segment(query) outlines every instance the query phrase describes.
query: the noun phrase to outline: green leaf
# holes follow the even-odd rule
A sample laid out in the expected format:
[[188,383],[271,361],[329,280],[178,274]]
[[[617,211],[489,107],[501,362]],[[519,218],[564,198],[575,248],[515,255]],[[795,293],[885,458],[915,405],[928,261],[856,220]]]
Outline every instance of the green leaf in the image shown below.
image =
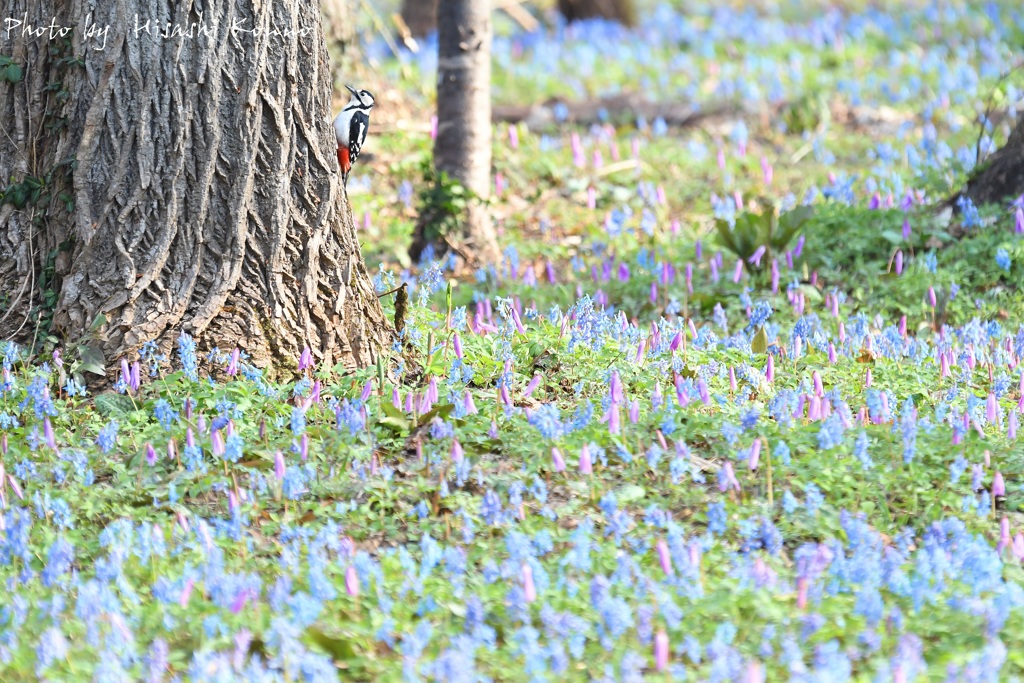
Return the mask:
[[762,354],[766,353],[768,348],[768,335],[763,326],[760,326],[751,343],[751,350],[753,353]]
[[616,494],[616,499],[619,504],[627,504],[641,500],[646,496],[646,492],[644,488],[638,485],[630,484],[620,488]]
[[5,75],[7,80],[12,83],[18,83],[22,78],[23,74],[22,67],[18,64],[14,63],[7,66]]
[[450,403],[449,403],[436,406],[428,412],[420,416],[417,424],[422,425],[429,424],[436,416],[445,419],[453,411],[455,406]]
[[114,393],[104,393],[94,396],[94,403],[97,410],[106,418],[117,417],[127,415],[135,410],[135,406],[131,398],[125,395]]
[[100,376],[105,376],[105,358],[101,350],[98,346],[88,345],[79,345],[78,350],[81,363],[81,371],[88,372]]
[[340,636],[329,635],[322,631],[316,628],[308,628],[305,635],[307,640],[332,656],[335,660],[346,661],[356,658],[356,651],[351,639]]
[[90,330],[94,332],[104,325],[108,323],[108,317],[103,313],[99,313],[94,320],[90,326]]

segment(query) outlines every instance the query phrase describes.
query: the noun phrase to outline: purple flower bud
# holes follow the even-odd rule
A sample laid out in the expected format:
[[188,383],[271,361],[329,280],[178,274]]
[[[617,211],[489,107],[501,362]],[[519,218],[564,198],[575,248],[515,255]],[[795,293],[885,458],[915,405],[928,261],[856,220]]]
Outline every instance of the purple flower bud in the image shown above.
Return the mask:
[[147,442],[146,447],[146,461],[149,466],[153,466],[156,464],[157,458],[156,452],[152,444]]
[[758,437],[753,443],[751,447],[748,462],[749,470],[754,471],[757,469],[759,461],[759,456],[761,448],[761,441]]
[[455,332],[453,336],[453,345],[455,354],[458,359],[463,359],[463,349],[460,336],[458,332]]
[[617,404],[624,402],[624,395],[621,380],[618,371],[614,370],[611,375],[610,382],[610,395],[612,402]]
[[307,346],[305,346],[300,356],[298,367],[299,370],[302,371],[308,368],[312,367],[312,356],[310,348]]
[[212,451],[214,456],[219,458],[224,456],[225,451],[225,447],[219,430],[213,432],[211,436],[212,446]]
[[308,460],[309,442],[309,437],[308,433],[303,433],[300,439],[300,454],[302,462]]
[[475,405],[472,395],[469,390],[464,391],[463,406],[466,414],[469,415],[478,414],[479,411]]
[[462,461],[464,457],[464,452],[462,447],[457,438],[453,438],[450,455],[453,462],[458,463]]
[[733,282],[738,283],[741,279],[744,268],[742,259],[737,259],[736,265],[734,271],[733,278]]
[[232,352],[226,373],[230,376],[236,375],[238,370],[238,363],[240,354],[240,350],[236,347]]
[[632,424],[638,423],[640,406],[638,400],[634,399],[631,404],[629,410],[629,418]]
[[991,495],[993,499],[997,497],[1002,497],[1006,495],[1005,483],[1003,476],[1000,471],[996,471],[994,475],[991,490]]
[[986,420],[990,423],[995,423],[998,419],[999,412],[997,400],[993,392],[989,392],[986,403]]
[[528,384],[524,393],[523,398],[527,398],[538,388],[540,384],[542,379],[542,375],[538,371],[534,376]]
[[774,382],[775,375],[774,360],[774,356],[769,354],[767,360],[765,372],[766,379],[769,383]]
[[816,369],[812,373],[812,380],[815,394],[820,398],[824,396],[823,386],[820,374]]
[[1008,440],[1013,441],[1017,439],[1018,420],[1016,411],[1010,410],[1008,419],[1007,436]]
[[551,452],[553,461],[553,465],[556,472],[562,472],[566,469],[566,464],[562,455],[558,448],[552,448]]
[[936,294],[933,286],[929,286],[927,294],[929,305],[934,309],[937,303]]
[[835,364],[837,361],[837,353],[834,345],[831,341],[828,346],[828,356],[830,364]]

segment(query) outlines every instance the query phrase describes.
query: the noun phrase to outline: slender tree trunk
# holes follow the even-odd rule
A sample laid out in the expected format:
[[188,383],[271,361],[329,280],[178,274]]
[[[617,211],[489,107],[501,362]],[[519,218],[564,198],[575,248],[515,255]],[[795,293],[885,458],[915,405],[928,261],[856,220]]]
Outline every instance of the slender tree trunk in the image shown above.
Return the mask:
[[[390,342],[391,332],[363,264],[348,201],[340,181],[330,123],[331,79],[318,3],[236,0],[199,5],[189,0],[120,0],[108,3],[13,0],[4,15],[26,19],[33,26],[76,26],[66,40],[23,37],[16,28],[8,38],[0,29],[0,51],[23,67],[22,78],[13,84],[0,78],[0,179],[15,178],[0,204],[0,338],[31,339],[47,329],[67,343],[92,341],[109,365],[153,339],[167,353],[182,330],[199,339],[201,346],[241,347],[258,363],[289,371],[306,344],[321,361],[350,367],[368,365]],[[33,202],[23,201],[36,180],[45,181]],[[185,36],[160,34],[169,25],[178,26]]]
[[633,0],[558,0],[558,10],[568,22],[594,18],[602,18],[617,21],[627,26],[634,26],[636,22],[636,10]]
[[420,38],[426,36],[437,28],[438,0],[403,0],[401,10],[401,16],[413,37]]
[[999,149],[983,162],[979,170],[968,182],[960,194],[967,195],[977,204],[994,203],[1016,198],[1024,194],[1024,113],[1019,113],[1016,124],[1005,145]]
[[[443,173],[458,181],[482,201],[469,201],[463,216],[461,234],[445,234],[438,248],[453,247],[466,258],[485,263],[497,260],[499,253],[493,223],[484,201],[489,197],[491,178],[491,131],[490,64],[491,31],[490,3],[476,0],[441,0],[439,7],[439,50],[437,88],[437,135],[434,147],[434,166],[439,175]],[[425,211],[420,218],[411,253],[417,260],[426,244],[436,242],[430,236],[431,225],[438,217],[431,211]]]

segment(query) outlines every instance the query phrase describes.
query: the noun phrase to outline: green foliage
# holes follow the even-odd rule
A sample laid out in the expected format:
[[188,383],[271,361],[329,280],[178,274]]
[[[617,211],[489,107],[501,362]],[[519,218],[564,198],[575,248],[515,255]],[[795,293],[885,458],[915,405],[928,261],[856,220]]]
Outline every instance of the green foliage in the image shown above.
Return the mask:
[[448,235],[457,233],[464,218],[467,208],[472,201],[479,201],[478,197],[457,179],[450,176],[444,171],[437,173],[431,160],[425,159],[421,166],[422,178],[418,208],[424,228],[424,235],[428,242],[436,242]]
[[[765,258],[761,262],[763,268],[765,263],[769,263],[773,255],[781,254],[815,213],[811,206],[800,206],[791,210],[779,213],[772,207],[762,211],[744,211],[736,217],[734,226],[724,219],[716,219],[715,223],[720,244],[746,263],[761,246],[765,248]],[[753,263],[751,267],[758,268]]]

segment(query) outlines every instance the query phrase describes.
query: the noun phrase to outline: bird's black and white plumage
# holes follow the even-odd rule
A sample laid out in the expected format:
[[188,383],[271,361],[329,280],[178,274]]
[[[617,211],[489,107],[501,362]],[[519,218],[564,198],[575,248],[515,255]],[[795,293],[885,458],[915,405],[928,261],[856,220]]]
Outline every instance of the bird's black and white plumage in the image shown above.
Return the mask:
[[349,102],[334,120],[333,125],[335,130],[338,147],[338,158],[342,173],[343,181],[347,186],[347,179],[354,163],[358,157],[366,137],[369,125],[369,115],[374,105],[374,99],[372,94],[365,90],[356,90],[350,86],[346,85],[352,96]]

